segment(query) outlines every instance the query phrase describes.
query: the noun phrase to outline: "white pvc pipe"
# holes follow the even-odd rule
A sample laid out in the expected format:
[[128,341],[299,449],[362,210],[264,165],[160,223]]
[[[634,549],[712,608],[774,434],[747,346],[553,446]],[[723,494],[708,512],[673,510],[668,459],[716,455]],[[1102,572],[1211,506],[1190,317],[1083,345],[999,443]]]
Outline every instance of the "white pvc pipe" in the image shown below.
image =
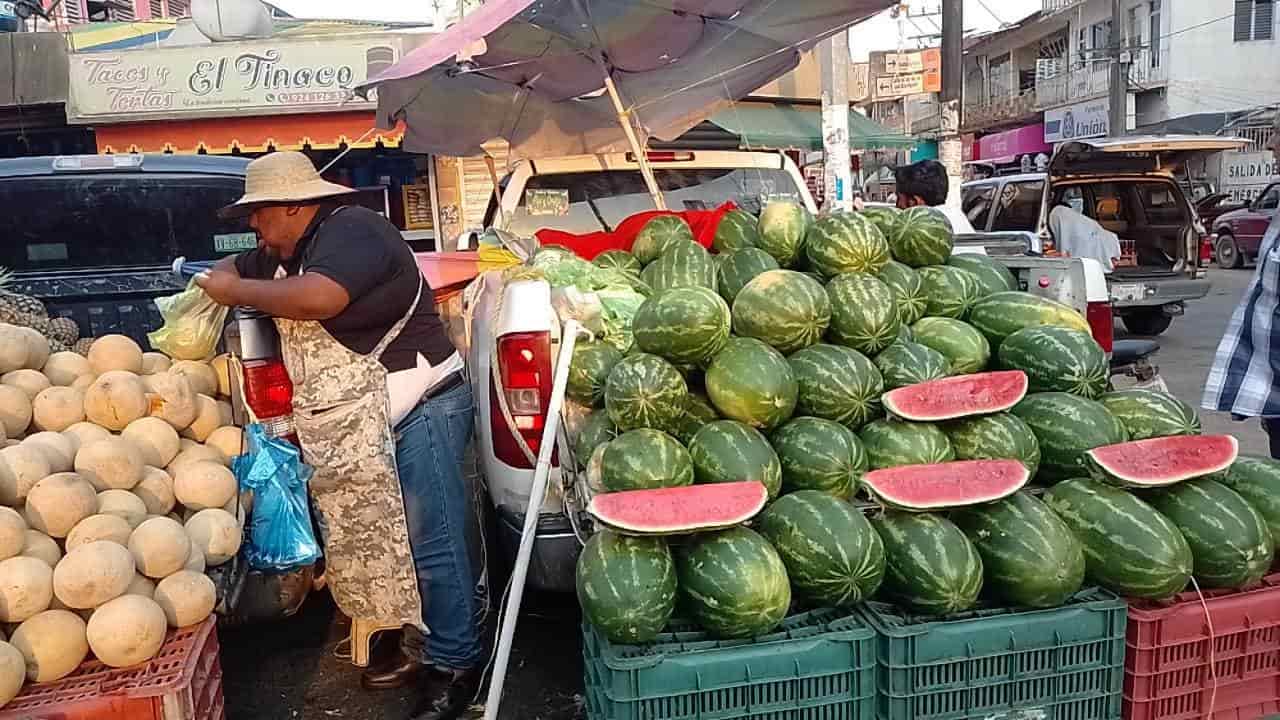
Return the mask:
[[497,720],[502,695],[531,554],[536,535],[536,530],[551,468],[551,457],[554,450],[573,352],[577,337],[583,328],[577,321],[569,320],[563,324],[560,348],[547,415],[538,455],[533,482],[526,510],[520,543],[511,578],[511,592],[501,622],[493,670],[485,707],[484,720]]

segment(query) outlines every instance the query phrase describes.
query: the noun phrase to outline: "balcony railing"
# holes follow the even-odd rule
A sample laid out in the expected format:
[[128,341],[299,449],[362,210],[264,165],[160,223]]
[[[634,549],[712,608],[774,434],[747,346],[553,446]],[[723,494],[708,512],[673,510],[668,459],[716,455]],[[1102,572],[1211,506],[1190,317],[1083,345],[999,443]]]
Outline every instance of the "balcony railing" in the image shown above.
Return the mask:
[[1086,0],[1042,0],[1042,13],[1049,14],[1062,11],[1083,3]]
[[[1092,60],[1053,75],[1037,79],[1035,90],[1037,110],[1041,110],[1103,97],[1109,92],[1111,84],[1111,60]],[[1165,85],[1168,80],[1169,57],[1167,51],[1160,52],[1153,64],[1151,50],[1143,49],[1132,53],[1130,68],[1130,87],[1133,92]]]
[[962,129],[978,129],[1018,120],[1035,113],[1037,108],[1035,87],[1014,92],[998,94],[992,97],[978,97],[966,102],[962,123]]

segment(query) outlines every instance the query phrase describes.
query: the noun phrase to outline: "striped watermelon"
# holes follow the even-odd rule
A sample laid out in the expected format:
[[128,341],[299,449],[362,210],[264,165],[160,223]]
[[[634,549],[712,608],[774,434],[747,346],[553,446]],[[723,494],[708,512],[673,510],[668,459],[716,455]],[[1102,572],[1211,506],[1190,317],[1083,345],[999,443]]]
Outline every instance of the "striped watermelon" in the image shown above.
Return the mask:
[[1183,590],[1192,575],[1192,552],[1178,528],[1150,505],[1126,491],[1087,479],[1076,478],[1056,484],[1044,496],[1045,503],[1063,520],[1083,546],[1086,562],[1086,577],[1121,596],[1162,600]]
[[901,322],[905,325],[913,324],[925,316],[928,302],[922,279],[917,271],[897,261],[890,261],[879,271],[878,278],[893,291]]
[[887,238],[894,259],[913,267],[920,267],[944,264],[950,256],[954,245],[953,230],[950,222],[942,212],[934,208],[923,206],[917,206],[898,213]]
[[775,258],[782,268],[792,267],[802,255],[804,240],[811,223],[811,218],[807,210],[802,206],[794,203],[779,201],[773,201],[764,206],[760,216],[758,226],[760,236],[757,246]]
[[706,389],[713,405],[721,415],[757,428],[774,428],[790,418],[796,406],[798,391],[797,381],[785,357],[766,344],[753,338],[732,338],[727,345],[712,361],[705,374]]
[[681,415],[675,426],[675,437],[687,446],[693,436],[702,426],[719,418],[718,413],[704,394],[696,392],[690,392]]
[[756,429],[734,420],[716,420],[705,425],[695,433],[688,448],[693,464],[696,481],[700,483],[720,483],[746,481],[756,481],[762,483],[768,491],[770,499],[777,498],[781,487],[781,467],[778,455],[765,437]]
[[632,326],[636,344],[639,350],[659,356],[676,365],[702,365],[723,348],[729,338],[731,318],[729,307],[715,291],[704,287],[679,287],[657,292],[642,304],[633,319]]
[[1018,291],[1018,280],[1006,265],[989,256],[973,253],[961,253],[950,256],[946,265],[972,273],[978,282],[980,299],[999,292]]
[[666,626],[674,610],[677,590],[676,566],[666,541],[662,538],[630,537],[603,530],[590,538],[578,558],[576,572],[577,596],[585,618],[612,642],[634,644],[652,641]]
[[971,307],[978,299],[980,288],[978,280],[973,274],[961,269],[944,265],[922,267],[917,270],[926,299],[926,316],[954,318],[959,319],[965,316]]
[[573,449],[575,459],[580,466],[584,467],[591,457],[596,448],[607,443],[617,437],[619,431],[604,409],[592,411],[577,427]]
[[904,324],[900,326],[898,336],[896,342],[914,342],[914,335],[909,325]]
[[715,265],[706,249],[694,241],[672,241],[657,259],[645,267],[641,275],[641,280],[655,293],[668,289],[679,287],[704,287],[715,291],[717,283]]
[[1153,390],[1136,388],[1106,393],[1098,399],[1126,430],[1131,441],[1178,435],[1197,435],[1201,433],[1201,422],[1195,409],[1170,394]]
[[831,306],[825,289],[821,284],[802,273],[789,270],[770,270],[757,276],[738,292],[732,308],[733,331],[738,335],[760,339],[784,354],[789,354],[818,342],[827,330],[831,317]]
[[846,273],[831,280],[827,287],[832,309],[829,337],[835,343],[853,348],[872,357],[897,340],[901,323],[893,291],[874,276],[860,273]]
[[850,607],[871,597],[881,585],[885,570],[884,544],[865,516],[847,502],[817,490],[800,490],[778,499],[759,516],[756,525],[759,531],[779,553],[796,594],[808,604],[820,607]]
[[767,271],[779,269],[778,263],[771,255],[757,248],[746,248],[723,256],[718,266],[718,289],[721,296],[731,305],[740,291],[755,277]]
[[1006,602],[1019,606],[1046,608],[1062,605],[1082,587],[1085,571],[1084,548],[1068,526],[1040,500],[1024,491],[986,506],[962,508],[951,513],[951,519],[966,535],[976,548],[983,561],[986,588]]
[[885,507],[916,512],[941,511],[962,507],[989,503],[1010,496],[1027,485],[1030,475],[1025,466],[1013,459],[960,461],[902,466],[873,470],[863,476],[861,483],[871,497]]
[[694,467],[688,451],[674,438],[660,431],[645,428],[624,432],[606,445],[602,458],[601,481],[606,491],[613,492],[685,486],[693,483],[695,478]]
[[715,636],[728,639],[753,637],[771,632],[784,618],[791,604],[791,589],[785,566],[778,553],[768,541],[752,530],[742,526],[722,531],[698,534],[676,552],[676,560],[679,591],[682,597],[682,606],[703,629]]
[[817,490],[842,499],[847,499],[853,496],[857,480],[868,468],[866,453],[856,435],[844,426],[832,421],[813,417],[796,417],[776,430],[770,438],[781,464],[783,493],[790,493],[803,490]]
[[1225,485],[1214,480],[1203,478],[1184,482],[1149,494],[1148,502],[1178,528],[1190,548],[1193,560],[1193,575],[1202,588],[1242,588],[1258,582],[1270,569],[1274,555],[1274,540],[1265,519],[1246,499]]
[[[1280,546],[1280,462],[1269,458],[1240,456],[1224,476],[1222,482],[1248,501],[1265,519],[1273,539],[1273,546]],[[783,460],[784,488],[787,481],[787,466],[785,456]]]
[[569,398],[588,406],[599,406],[603,404],[605,383],[614,366],[623,359],[623,353],[616,348],[604,342],[583,340],[575,345],[568,378],[566,392]]
[[867,207],[860,211],[861,215],[872,221],[887,239],[889,236],[900,212],[896,207],[882,206],[875,206],[871,207]]
[[871,469],[878,469],[910,465],[925,465],[954,461],[955,454],[945,433],[936,425],[928,423],[914,423],[885,419],[871,422],[860,431],[859,437],[867,453]]
[[759,241],[758,220],[750,213],[740,209],[734,209],[724,214],[718,223],[712,246],[716,253],[728,253],[747,248],[757,247]]
[[1020,370],[1026,373],[1032,392],[1066,392],[1092,399],[1098,398],[1106,391],[1110,378],[1109,362],[1103,350],[1089,333],[1060,327],[1034,327],[1020,330],[1010,335],[1000,344],[997,356],[999,366],[1011,370]]
[[951,371],[950,361],[943,354],[926,346],[910,341],[899,340],[875,357],[874,363],[883,376],[885,388],[891,390],[947,377]]
[[638,277],[643,267],[639,260],[632,253],[618,249],[611,249],[603,252],[595,257],[592,263],[601,268],[618,270]]
[[1088,333],[1092,331],[1084,317],[1070,306],[1042,297],[1016,291],[996,293],[981,299],[970,308],[967,320],[987,337],[991,345],[998,348],[1006,337],[1022,329],[1040,326],[1064,327]]
[[1011,411],[1031,428],[1037,439],[1041,454],[1040,477],[1044,480],[1052,481],[1087,475],[1086,453],[1091,449],[1123,442],[1128,438],[1121,424],[1098,402],[1066,393],[1053,392],[1030,395]]
[[847,347],[825,344],[818,344],[794,353],[788,360],[798,385],[798,398],[797,409],[800,414],[831,420],[855,430],[867,422],[883,414],[879,399],[884,390],[884,383],[875,365],[859,352]]
[[962,460],[997,459],[1015,459],[1023,463],[1033,476],[1038,472],[1041,456],[1038,441],[1032,429],[1018,417],[1009,413],[996,414],[964,419],[944,424],[943,429],[951,443],[957,459]]
[[883,542],[886,558],[886,568],[881,592],[898,604],[914,612],[930,615],[946,615],[965,611],[973,607],[982,588],[984,571],[982,560],[973,545],[961,530],[943,516],[937,514],[888,511],[873,518],[871,523]]
[[643,536],[678,535],[730,528],[752,520],[768,503],[768,492],[762,484],[752,481],[739,482],[593,494],[587,509],[591,516],[609,528],[626,534]]
[[811,268],[827,278],[850,272],[877,274],[890,260],[889,246],[878,227],[869,219],[859,213],[837,213],[820,217],[810,229],[805,239],[805,251]]
[[635,238],[631,252],[642,265],[646,266],[658,259],[671,244],[683,241],[694,242],[694,237],[691,229],[685,220],[676,214],[656,216],[646,222]]
[[991,347],[986,338],[978,330],[962,321],[950,318],[925,317],[913,325],[911,329],[917,343],[933,349],[947,358],[951,366],[951,372],[958,374],[968,374],[980,372],[986,368],[991,358]]
[[1163,487],[1191,479],[1216,475],[1229,469],[1238,457],[1238,442],[1234,436],[1219,435],[1215,436],[1174,436],[1127,442],[1094,448],[1087,452],[1087,463],[1090,469],[1098,469],[1098,478],[1125,487],[1144,488]]
[[958,376],[925,382],[890,391],[882,395],[881,402],[891,415],[911,421],[937,422],[1007,411],[1023,399],[1027,391],[1027,376],[1020,371],[997,371]]
[[647,353],[637,353],[626,357],[614,366],[607,380],[605,388],[605,407],[610,417],[620,429],[627,430],[645,427],[663,430],[674,429],[684,407],[688,393],[686,381],[677,369],[662,358]]

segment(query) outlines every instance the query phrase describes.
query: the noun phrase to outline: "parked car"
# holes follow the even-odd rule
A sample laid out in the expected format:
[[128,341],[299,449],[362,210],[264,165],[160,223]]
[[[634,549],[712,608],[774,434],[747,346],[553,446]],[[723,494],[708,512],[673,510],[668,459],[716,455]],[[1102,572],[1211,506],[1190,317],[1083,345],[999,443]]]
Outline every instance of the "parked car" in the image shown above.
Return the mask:
[[1272,183],[1255,200],[1243,207],[1223,213],[1212,222],[1213,231],[1217,236],[1215,244],[1216,256],[1219,266],[1226,268],[1237,268],[1256,260],[1262,238],[1280,206],[1280,183]]

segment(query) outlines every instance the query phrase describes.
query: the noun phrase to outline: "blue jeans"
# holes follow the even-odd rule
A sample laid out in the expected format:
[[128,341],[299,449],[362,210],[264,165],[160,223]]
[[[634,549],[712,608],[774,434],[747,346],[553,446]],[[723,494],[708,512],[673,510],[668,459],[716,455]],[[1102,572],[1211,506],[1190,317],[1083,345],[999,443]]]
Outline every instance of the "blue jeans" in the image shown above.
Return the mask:
[[474,609],[474,582],[467,545],[466,524],[471,505],[461,467],[473,427],[473,393],[469,383],[465,383],[420,403],[397,425],[397,465],[407,519],[409,536],[423,604],[423,620],[429,631],[424,641],[418,632],[405,631],[402,646],[406,654],[448,669],[469,669],[481,665],[483,657]]

